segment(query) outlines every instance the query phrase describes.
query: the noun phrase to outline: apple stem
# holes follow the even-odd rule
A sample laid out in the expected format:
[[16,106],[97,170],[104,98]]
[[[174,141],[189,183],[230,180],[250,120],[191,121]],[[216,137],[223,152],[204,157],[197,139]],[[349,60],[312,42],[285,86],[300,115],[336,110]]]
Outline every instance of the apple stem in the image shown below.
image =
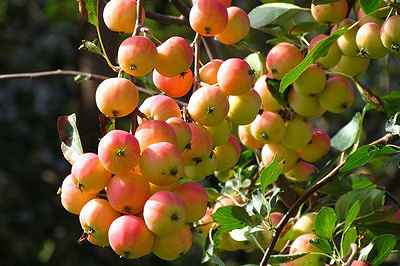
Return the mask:
[[143,28],[142,20],[143,22],[143,11],[142,13],[143,7],[143,0],[137,0],[136,15],[136,22],[134,32],[133,30],[132,36],[138,36],[141,31],[142,26]]
[[200,62],[200,53],[201,39],[201,35],[197,33],[196,34],[193,44],[194,42],[194,79],[193,92],[195,92],[200,86],[199,72]]

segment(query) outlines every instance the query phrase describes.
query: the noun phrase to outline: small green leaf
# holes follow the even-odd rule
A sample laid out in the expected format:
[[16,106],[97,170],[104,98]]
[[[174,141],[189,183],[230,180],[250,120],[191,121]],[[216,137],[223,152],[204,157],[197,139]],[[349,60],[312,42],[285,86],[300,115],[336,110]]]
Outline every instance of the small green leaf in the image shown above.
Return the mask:
[[355,219],[359,213],[360,212],[361,204],[359,200],[357,200],[352,206],[347,213],[345,220],[344,231],[347,231],[347,229],[352,223]]
[[323,251],[329,254],[330,253],[332,252],[332,249],[328,241],[325,239],[315,238],[317,239],[311,239],[310,242],[312,244],[319,248]]
[[244,60],[249,64],[252,70],[254,70],[254,80],[258,80],[258,78],[267,72],[266,66],[265,61],[266,63],[266,58],[259,52],[255,53],[253,53],[248,55]]
[[332,3],[337,2],[342,0],[313,0],[312,3],[312,4],[316,5],[320,5]]
[[365,261],[371,261],[373,265],[380,265],[389,255],[395,246],[397,242],[396,238],[394,235],[390,234],[384,234],[386,235],[381,235],[373,239],[369,245],[361,250],[360,253],[360,258],[364,260]]
[[76,117],[75,113],[68,116],[62,116],[58,117],[57,127],[61,144],[61,149],[66,160],[72,164],[73,164],[78,157],[83,154],[83,150],[79,134],[76,123]]
[[108,117],[103,114],[100,114],[99,117],[100,129],[102,136],[104,136],[109,132],[115,129],[115,119],[113,118]]
[[327,53],[329,49],[334,43],[338,38],[348,31],[347,27],[342,29],[338,30],[316,44],[313,49],[309,52],[302,62],[293,69],[287,74],[285,76],[281,81],[279,91],[284,92],[289,85],[295,81],[307,68],[319,58],[323,56]]
[[318,213],[315,220],[315,231],[317,235],[323,238],[327,239],[331,239],[334,232],[337,218],[335,212],[332,208],[328,207],[323,207]]
[[360,0],[359,2],[362,9],[366,15],[368,15],[378,9],[379,5],[381,4],[382,0]]
[[336,149],[340,151],[344,151],[346,150],[353,145],[357,138],[357,133],[360,129],[362,123],[361,118],[361,113],[357,112],[353,117],[352,120],[336,133],[336,134],[331,140],[331,146]]
[[398,112],[388,120],[385,125],[385,130],[388,132],[392,133],[394,135],[400,135],[400,121],[397,120],[397,117],[400,113],[400,112]]
[[217,211],[213,214],[211,216],[215,222],[217,222],[221,224],[220,230],[223,232],[229,232],[235,229],[241,229],[247,226],[253,225],[253,221],[244,208],[237,206],[224,206],[226,207],[221,207],[217,209]]
[[95,39],[91,41],[86,40],[82,40],[82,46],[78,49],[81,50],[83,48],[89,51],[90,52],[98,54],[104,56],[102,51],[99,45],[99,43],[98,39]]
[[269,259],[268,260],[268,264],[272,264],[273,265],[286,263],[297,259],[309,254],[308,252],[298,252],[294,254],[276,255],[271,255]]
[[268,25],[273,25],[282,24],[282,22],[286,22],[305,9],[302,8],[296,5],[285,3],[269,3],[262,5],[258,6],[249,12],[251,13],[248,14],[250,21],[251,27],[257,29],[265,27]]
[[97,1],[99,0],[77,0],[79,6],[79,10],[83,17],[90,23],[96,27],[98,26],[97,9]]
[[266,167],[266,168],[262,170],[260,177],[261,185],[262,192],[265,192],[266,187],[267,187],[276,181],[281,173],[282,173],[283,165],[282,163],[277,161],[275,155],[275,157],[271,164]]
[[212,202],[216,201],[217,198],[221,196],[221,192],[220,194],[217,189],[210,187],[209,187],[205,188],[205,189],[207,193],[208,198],[208,202]]
[[350,249],[351,243],[353,243],[356,241],[358,234],[356,229],[354,228],[350,228],[345,234],[343,238],[342,238],[340,251],[341,257],[343,257],[347,254]]
[[77,75],[75,76],[74,77],[74,81],[78,83],[80,83],[84,81],[88,80],[88,78],[81,75]]
[[321,25],[317,22],[313,21],[304,21],[306,22],[301,22],[293,26],[289,31],[290,34],[293,35],[297,35],[309,32],[319,27]]

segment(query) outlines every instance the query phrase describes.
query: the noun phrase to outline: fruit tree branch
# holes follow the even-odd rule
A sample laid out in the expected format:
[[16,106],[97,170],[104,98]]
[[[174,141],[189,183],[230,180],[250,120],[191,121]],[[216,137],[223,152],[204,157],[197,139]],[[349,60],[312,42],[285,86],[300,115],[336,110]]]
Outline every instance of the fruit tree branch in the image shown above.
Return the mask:
[[210,60],[217,59],[223,59],[222,53],[221,52],[216,42],[213,37],[204,37],[203,35],[202,40]]
[[182,16],[179,17],[166,15],[149,11],[146,11],[146,18],[152,19],[157,21],[160,22],[181,26],[189,26],[189,24],[187,20]]
[[143,0],[137,0],[136,13],[136,21],[135,28],[132,34],[132,36],[136,36],[139,35],[140,31],[143,26],[142,22],[143,20],[143,11],[142,13],[143,7]]
[[187,18],[189,17],[190,9],[189,7],[184,4],[181,0],[170,0],[170,3],[173,4],[180,13]]
[[[277,226],[272,239],[260,263],[261,266],[267,265],[268,260],[271,255],[273,248],[278,240],[279,236],[287,222],[288,222],[290,218],[296,214],[297,210],[309,197],[323,186],[329,182],[338,174],[340,170],[345,164],[346,160],[344,160],[339,164],[330,172],[311,187],[307,190],[304,193],[289,209]],[[368,145],[386,144],[395,140],[399,137],[387,132],[385,136],[371,143]]]

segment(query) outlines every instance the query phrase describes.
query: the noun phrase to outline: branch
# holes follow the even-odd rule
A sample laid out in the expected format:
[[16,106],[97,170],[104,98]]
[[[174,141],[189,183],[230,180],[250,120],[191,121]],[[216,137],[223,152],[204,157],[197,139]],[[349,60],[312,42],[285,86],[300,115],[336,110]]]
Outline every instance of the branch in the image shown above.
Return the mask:
[[[344,166],[346,160],[344,160],[338,165],[329,173],[307,190],[304,193],[289,209],[277,226],[275,231],[274,236],[269,245],[260,263],[261,266],[267,265],[268,260],[271,255],[273,248],[278,240],[279,236],[287,222],[289,221],[290,217],[294,216],[301,204],[306,201],[309,197],[323,186],[329,182],[338,174],[340,169]],[[387,133],[385,136],[375,141],[370,143],[370,145],[385,144],[394,140],[398,138],[390,133]]]
[[180,0],[170,0],[170,3],[173,4],[180,13],[187,18],[189,17],[190,9],[187,5]]
[[187,20],[182,16],[179,17],[166,15],[153,12],[149,11],[146,11],[146,18],[152,19],[157,21],[158,22],[159,22],[176,25],[181,26],[189,26],[189,24]]
[[202,40],[204,45],[207,52],[208,56],[210,60],[217,59],[223,59],[222,53],[221,52],[216,42],[213,37],[204,37],[203,35]]

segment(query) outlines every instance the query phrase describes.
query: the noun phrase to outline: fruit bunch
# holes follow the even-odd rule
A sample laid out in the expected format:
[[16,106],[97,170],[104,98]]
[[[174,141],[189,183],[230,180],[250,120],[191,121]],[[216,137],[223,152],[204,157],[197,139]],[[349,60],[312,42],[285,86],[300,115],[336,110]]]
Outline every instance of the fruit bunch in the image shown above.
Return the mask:
[[[322,34],[315,36],[309,43],[304,37],[302,46],[287,42],[276,43],[267,53],[264,67],[258,74],[246,60],[235,58],[211,60],[200,67],[199,50],[201,37],[210,37],[222,44],[233,45],[246,37],[251,26],[247,13],[238,7],[230,6],[232,1],[208,0],[193,0],[188,16],[189,25],[197,34],[192,44],[182,37],[173,36],[156,46],[150,31],[142,26],[145,12],[134,0],[112,0],[107,3],[103,14],[104,22],[110,30],[122,33],[134,33],[120,44],[118,51],[119,76],[104,80],[97,88],[95,102],[100,112],[110,121],[130,115],[132,123],[130,132],[110,127],[100,140],[97,153],[84,153],[74,159],[70,175],[65,178],[61,188],[61,202],[70,213],[78,214],[84,233],[83,238],[96,245],[109,246],[119,255],[131,259],[143,256],[151,252],[165,260],[174,260],[189,250],[192,244],[192,233],[189,225],[193,224],[203,236],[211,237],[212,231],[221,225],[213,215],[221,208],[229,206],[246,206],[257,182],[252,182],[249,186],[226,193],[214,200],[198,182],[214,174],[221,183],[238,177],[234,170],[243,150],[252,148],[259,157],[258,173],[276,161],[283,166],[281,172],[289,183],[310,181],[317,168],[311,164],[323,158],[331,148],[330,138],[324,130],[313,126],[312,119],[322,116],[326,111],[337,114],[345,112],[355,101],[353,83],[364,73],[372,59],[380,58],[391,51],[399,56],[400,30],[399,16],[382,12],[367,16],[358,8],[358,22],[346,17],[348,13],[348,2],[343,0],[328,4],[311,5],[311,16],[322,25],[330,27],[331,34],[344,29],[349,29],[298,76],[289,86],[286,94],[280,93],[277,87],[293,69],[304,63],[309,55],[330,36]],[[308,241],[319,237],[314,232],[315,211],[300,216],[296,223],[288,224],[280,235],[275,249],[279,251],[292,241],[289,254],[300,252],[322,252]],[[272,239],[272,232],[285,214],[271,211],[271,207],[260,223],[260,232],[253,242],[243,239],[235,239],[226,231],[220,235],[218,249],[230,251],[259,247],[266,248]],[[153,84],[163,93],[150,96],[140,103],[138,90],[133,80],[152,73]],[[288,263],[289,265],[322,264],[323,260],[320,255],[310,254]],[[174,99],[187,95],[193,87],[186,104]],[[389,15],[388,20],[379,20]],[[251,219],[257,220],[254,214]]]

